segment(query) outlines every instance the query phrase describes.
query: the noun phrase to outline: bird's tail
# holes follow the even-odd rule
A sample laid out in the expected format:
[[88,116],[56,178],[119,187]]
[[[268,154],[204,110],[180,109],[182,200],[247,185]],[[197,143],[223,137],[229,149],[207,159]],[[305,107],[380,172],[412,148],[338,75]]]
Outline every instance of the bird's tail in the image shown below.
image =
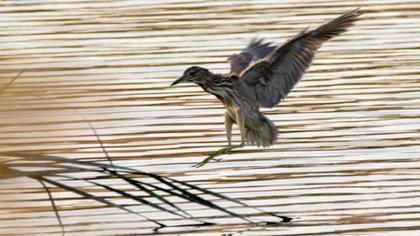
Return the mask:
[[247,126],[246,139],[247,144],[255,145],[260,146],[267,147],[273,145],[273,143],[277,140],[278,132],[273,122],[266,117],[262,115],[261,116],[260,122],[256,125],[255,123],[251,126]]

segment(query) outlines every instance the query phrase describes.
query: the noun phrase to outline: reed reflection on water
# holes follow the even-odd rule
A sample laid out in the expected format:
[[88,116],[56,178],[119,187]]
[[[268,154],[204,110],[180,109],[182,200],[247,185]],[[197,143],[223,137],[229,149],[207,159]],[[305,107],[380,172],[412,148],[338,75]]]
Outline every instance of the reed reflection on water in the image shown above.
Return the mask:
[[[207,206],[173,198],[180,208],[200,221],[217,223],[209,226],[169,227],[160,232],[164,234],[219,235],[223,233],[250,235],[361,235],[366,234],[395,235],[419,235],[420,201],[419,169],[420,60],[419,0],[347,1],[236,1],[67,1],[1,1],[0,73],[0,148],[1,162],[19,164],[19,170],[28,173],[42,173],[50,161],[40,161],[38,157],[57,157],[76,162],[110,165],[108,158],[117,166],[128,167],[190,184],[247,204],[251,208],[192,189],[187,190],[234,213],[269,221],[269,217],[256,210],[292,217],[293,222],[273,227],[247,223],[238,218]],[[253,36],[261,36],[280,44],[309,25],[315,26],[356,6],[362,6],[363,18],[349,32],[324,45],[304,78],[280,106],[263,112],[279,126],[279,141],[270,149],[247,147],[199,169],[190,166],[206,158],[206,154],[226,144],[223,119],[224,109],[216,99],[193,86],[168,89],[169,84],[188,66],[201,65],[221,73],[228,71],[227,56],[242,49]],[[0,169],[0,229],[3,235],[62,235],[48,191],[53,198],[67,235],[151,234],[156,225],[121,209],[83,197],[50,182],[44,187],[34,178],[22,177],[3,164]],[[182,225],[188,221],[136,202],[110,189],[123,190],[132,195],[144,196],[131,185],[112,174],[105,178],[91,167],[65,164],[81,170],[65,173],[69,179],[54,177],[54,181],[85,191],[155,220]],[[182,215],[181,211],[162,203],[162,199],[150,197],[151,204],[159,203]],[[234,129],[234,140],[239,141],[239,132]],[[62,171],[62,168],[53,167],[47,171]]]

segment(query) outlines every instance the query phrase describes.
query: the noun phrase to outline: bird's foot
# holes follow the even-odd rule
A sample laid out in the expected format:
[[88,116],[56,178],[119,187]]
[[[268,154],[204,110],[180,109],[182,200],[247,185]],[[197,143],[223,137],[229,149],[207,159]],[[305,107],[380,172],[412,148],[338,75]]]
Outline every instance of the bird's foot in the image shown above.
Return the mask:
[[216,157],[222,155],[226,154],[230,155],[231,154],[233,149],[242,147],[244,146],[242,143],[241,145],[229,146],[222,148],[216,151],[209,154],[207,158],[200,162],[194,165],[193,166],[193,167],[198,168],[203,166],[209,162],[213,160],[218,161],[218,162],[222,160],[220,159],[216,159]]

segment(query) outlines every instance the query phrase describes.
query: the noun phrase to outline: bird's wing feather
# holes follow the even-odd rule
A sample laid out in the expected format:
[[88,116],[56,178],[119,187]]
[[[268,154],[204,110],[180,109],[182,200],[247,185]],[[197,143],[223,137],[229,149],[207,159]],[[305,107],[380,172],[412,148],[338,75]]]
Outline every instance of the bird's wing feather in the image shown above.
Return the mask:
[[263,107],[272,107],[276,105],[283,99],[284,99],[291,90],[298,82],[307,68],[309,67],[314,57],[316,50],[320,47],[322,43],[342,33],[355,22],[360,14],[356,9],[346,13],[335,19],[322,25],[316,29],[311,31],[304,30],[299,34],[280,47],[276,48],[273,52],[263,59],[251,65],[239,75],[242,79],[249,94]]
[[270,42],[264,42],[264,39],[258,38],[253,38],[245,49],[242,50],[239,54],[235,54],[229,57],[229,61],[231,66],[231,73],[234,73],[238,75],[252,63],[267,56],[269,54],[277,47]]

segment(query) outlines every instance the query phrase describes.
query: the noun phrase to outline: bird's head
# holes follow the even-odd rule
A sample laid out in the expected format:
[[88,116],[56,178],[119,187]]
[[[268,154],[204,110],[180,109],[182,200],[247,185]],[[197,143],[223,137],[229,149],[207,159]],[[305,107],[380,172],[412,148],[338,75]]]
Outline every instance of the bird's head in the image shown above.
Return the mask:
[[195,66],[191,66],[193,67],[190,67],[184,71],[183,75],[172,83],[171,86],[173,86],[180,83],[193,82],[191,83],[199,84],[205,80],[206,80],[210,73],[207,69],[201,67]]

